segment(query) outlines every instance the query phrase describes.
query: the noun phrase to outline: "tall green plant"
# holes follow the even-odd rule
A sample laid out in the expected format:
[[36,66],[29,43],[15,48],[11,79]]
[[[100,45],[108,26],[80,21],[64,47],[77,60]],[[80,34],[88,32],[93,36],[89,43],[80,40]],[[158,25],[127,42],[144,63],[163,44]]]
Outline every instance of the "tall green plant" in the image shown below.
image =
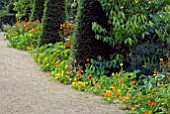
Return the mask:
[[42,15],[43,17],[44,4],[45,0],[34,0],[33,5],[31,17],[30,16],[31,21],[37,20],[41,21]]
[[43,24],[42,35],[41,34],[40,45],[42,45],[48,43],[54,43],[58,41],[61,41],[60,32],[60,24],[63,24],[65,21],[65,0],[46,0],[45,3],[45,8],[42,20]]
[[16,17],[17,19],[22,20],[28,20],[30,16],[31,12],[32,5],[33,1],[31,0],[17,0],[14,4],[14,11],[16,11],[17,12]]
[[109,46],[101,41],[95,39],[95,34],[92,30],[92,24],[93,22],[97,22],[104,27],[107,27],[107,20],[105,12],[102,10],[102,6],[100,4],[98,0],[84,0],[80,2],[80,8],[78,14],[79,15],[78,17],[79,19],[77,20],[78,22],[77,30],[76,39],[77,40],[75,46],[76,49],[75,54],[75,58],[78,66],[84,67],[86,62],[86,59],[92,58],[96,59],[97,56],[100,55],[104,58],[106,59],[106,58],[108,59],[110,54],[110,50]]

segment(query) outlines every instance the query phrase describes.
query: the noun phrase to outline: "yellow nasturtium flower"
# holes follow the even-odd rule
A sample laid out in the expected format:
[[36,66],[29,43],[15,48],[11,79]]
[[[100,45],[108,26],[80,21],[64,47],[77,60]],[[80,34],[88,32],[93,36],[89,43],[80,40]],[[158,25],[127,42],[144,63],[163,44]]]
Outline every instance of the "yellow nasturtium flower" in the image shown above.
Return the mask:
[[122,67],[124,64],[122,63],[118,64]]
[[113,71],[111,75],[114,76],[115,74]]

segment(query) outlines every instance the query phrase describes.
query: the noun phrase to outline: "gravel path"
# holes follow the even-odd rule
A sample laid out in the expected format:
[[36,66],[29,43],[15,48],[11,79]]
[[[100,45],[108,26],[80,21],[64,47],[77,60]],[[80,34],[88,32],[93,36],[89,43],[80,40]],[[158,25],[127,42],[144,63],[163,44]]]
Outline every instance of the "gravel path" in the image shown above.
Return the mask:
[[43,72],[39,71],[39,65],[34,62],[34,61],[28,52],[18,50],[7,47],[7,41],[4,41],[4,37],[2,32],[0,32],[0,114],[122,114],[124,112],[118,109],[119,105],[117,104],[110,104],[102,103],[100,99],[101,97],[83,93],[72,89],[69,85],[65,85],[58,83],[51,82],[49,81],[51,78],[48,73]]

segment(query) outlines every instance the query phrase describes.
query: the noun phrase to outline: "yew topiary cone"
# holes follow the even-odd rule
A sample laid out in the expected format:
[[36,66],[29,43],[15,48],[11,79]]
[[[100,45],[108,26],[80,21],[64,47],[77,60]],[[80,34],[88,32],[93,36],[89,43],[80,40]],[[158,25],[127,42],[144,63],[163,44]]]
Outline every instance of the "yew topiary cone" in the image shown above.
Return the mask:
[[43,17],[42,19],[43,25],[41,37],[39,44],[40,46],[44,44],[50,43],[54,43],[60,41],[61,41],[60,35],[59,34],[60,28],[60,24],[64,23],[65,21],[65,0],[46,0],[44,5],[45,7]]
[[102,9],[102,7],[98,0],[83,0],[80,12],[80,14],[77,31],[76,37],[77,39],[76,44],[76,48],[75,57],[77,65],[80,66],[84,67],[86,62],[87,57],[88,58],[91,58],[96,59],[96,57],[100,55],[101,56],[106,59],[109,59],[111,50],[110,46],[102,41],[98,40],[95,38],[95,34],[92,30],[92,23],[95,22],[96,22],[105,28],[107,28],[107,18],[105,13]]
[[33,3],[34,1],[33,6],[31,17],[31,21],[37,20],[41,21],[43,14],[44,8],[44,4],[45,0],[34,0]]

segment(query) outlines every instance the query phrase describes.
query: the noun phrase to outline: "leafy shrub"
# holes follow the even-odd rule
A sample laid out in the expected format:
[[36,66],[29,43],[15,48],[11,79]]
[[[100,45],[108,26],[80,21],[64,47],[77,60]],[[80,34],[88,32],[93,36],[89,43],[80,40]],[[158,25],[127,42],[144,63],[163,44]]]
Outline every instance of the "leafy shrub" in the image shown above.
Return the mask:
[[[119,1],[113,0],[111,1],[99,0],[103,8],[106,12],[106,16],[109,18],[108,21],[110,28],[103,27],[98,23],[97,22],[93,23],[93,31],[95,31],[96,35],[96,39],[101,40],[102,40],[113,46],[114,51],[114,55],[118,55],[118,54],[123,56],[123,60],[125,64],[125,67],[129,68],[129,65],[134,61],[129,61],[129,55],[133,53],[135,48],[138,44],[141,44],[141,41],[145,41],[144,42],[148,40],[148,36],[152,38],[153,40],[151,41],[155,41],[161,39],[161,41],[159,42],[153,42],[156,43],[160,43],[158,46],[167,41],[169,45],[169,29],[170,15],[169,17],[170,9],[170,4],[169,0],[158,1],[156,0],[149,1],[145,0],[145,1],[141,0],[129,1]],[[152,58],[152,54],[148,54],[147,58]],[[140,67],[138,63],[134,66],[136,66]],[[142,63],[146,62],[143,58]],[[138,67],[133,67],[135,68],[130,70],[133,70]],[[153,54],[154,52],[149,51]],[[158,47],[158,48],[162,48],[163,47]],[[137,56],[141,55],[143,54],[140,54]],[[140,57],[142,60],[142,56]]]
[[132,71],[134,69],[140,69],[142,73],[143,74],[148,75],[152,75],[154,73],[154,69],[158,69],[156,70],[160,71],[160,65],[158,60],[160,59],[158,58],[165,58],[166,53],[169,53],[170,47],[170,45],[168,43],[164,42],[163,43],[160,39],[154,40],[151,38],[152,39],[148,39],[144,40],[133,48],[129,56],[130,60],[130,64],[128,68],[125,70]]
[[27,20],[28,22],[31,12],[32,4],[32,0],[16,0],[18,1],[14,2],[14,11],[18,12],[16,14],[16,18],[20,20],[25,20],[23,21]]

